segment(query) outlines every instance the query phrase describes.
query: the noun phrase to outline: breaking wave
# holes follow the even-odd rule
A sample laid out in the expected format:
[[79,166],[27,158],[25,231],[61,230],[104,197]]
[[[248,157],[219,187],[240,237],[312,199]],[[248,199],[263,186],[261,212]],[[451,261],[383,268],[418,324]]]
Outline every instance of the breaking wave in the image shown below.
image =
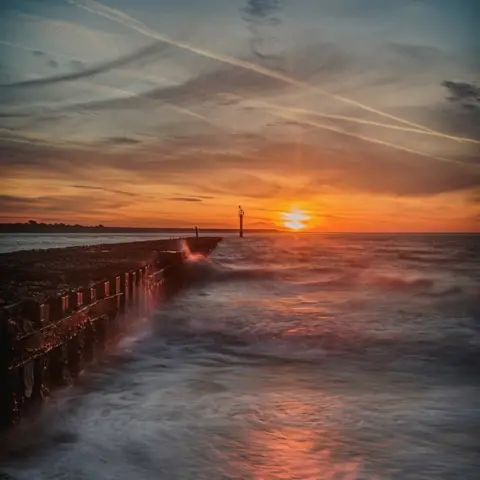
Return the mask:
[[238,267],[225,265],[211,260],[202,256],[189,258],[182,267],[186,278],[192,283],[202,283],[232,281],[240,281],[258,279],[274,279],[279,271],[273,268],[262,268]]

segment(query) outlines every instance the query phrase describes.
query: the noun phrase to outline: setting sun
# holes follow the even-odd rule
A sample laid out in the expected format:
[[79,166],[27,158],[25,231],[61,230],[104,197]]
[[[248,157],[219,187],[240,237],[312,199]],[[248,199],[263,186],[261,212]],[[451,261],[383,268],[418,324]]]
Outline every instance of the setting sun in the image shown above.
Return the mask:
[[301,230],[307,227],[306,223],[311,218],[304,212],[293,208],[290,212],[282,212],[283,224],[286,228],[293,230]]

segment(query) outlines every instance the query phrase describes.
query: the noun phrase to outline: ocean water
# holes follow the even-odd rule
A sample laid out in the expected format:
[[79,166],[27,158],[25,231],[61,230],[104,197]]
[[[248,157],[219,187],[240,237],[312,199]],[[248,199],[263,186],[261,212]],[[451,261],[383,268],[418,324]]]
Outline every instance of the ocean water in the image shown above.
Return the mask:
[[480,462],[480,236],[398,235],[284,235],[226,238],[210,259],[192,258],[188,261],[189,288],[171,301],[160,306],[149,318],[132,319],[133,330],[109,356],[83,373],[78,384],[56,393],[35,423],[26,422],[4,441],[0,469],[15,479],[103,479],[281,480],[362,479],[477,479]]

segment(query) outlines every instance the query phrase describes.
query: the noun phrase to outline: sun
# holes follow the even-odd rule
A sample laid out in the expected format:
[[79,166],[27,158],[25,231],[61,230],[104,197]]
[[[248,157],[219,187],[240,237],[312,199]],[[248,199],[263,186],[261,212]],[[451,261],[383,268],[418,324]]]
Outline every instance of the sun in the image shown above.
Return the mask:
[[281,215],[283,219],[283,224],[286,228],[297,231],[301,230],[307,227],[307,223],[310,219],[306,212],[297,209],[293,209],[287,212],[283,212]]

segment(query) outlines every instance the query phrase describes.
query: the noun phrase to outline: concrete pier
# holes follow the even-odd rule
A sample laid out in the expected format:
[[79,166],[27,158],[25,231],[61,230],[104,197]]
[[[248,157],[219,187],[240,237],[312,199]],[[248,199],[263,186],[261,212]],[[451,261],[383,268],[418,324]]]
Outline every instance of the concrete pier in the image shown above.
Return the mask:
[[0,425],[4,427],[14,424],[25,414],[39,406],[52,389],[69,383],[111,342],[115,340],[134,318],[145,314],[161,300],[178,291],[182,284],[182,268],[187,251],[208,255],[221,240],[218,236],[198,238],[177,239],[17,252],[0,255],[0,385]]

